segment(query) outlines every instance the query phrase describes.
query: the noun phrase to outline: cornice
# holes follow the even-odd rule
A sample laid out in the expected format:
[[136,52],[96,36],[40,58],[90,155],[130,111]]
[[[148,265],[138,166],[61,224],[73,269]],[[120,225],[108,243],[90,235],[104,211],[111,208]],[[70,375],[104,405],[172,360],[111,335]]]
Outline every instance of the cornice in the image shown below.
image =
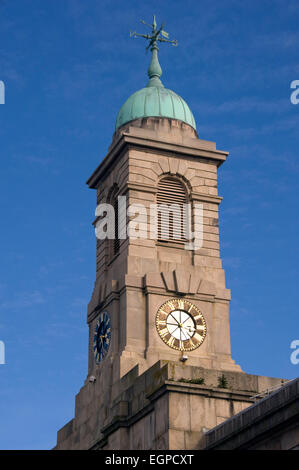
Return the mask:
[[108,170],[114,159],[120,156],[121,152],[129,148],[140,148],[163,151],[172,155],[170,156],[187,156],[202,159],[207,159],[216,161],[218,167],[225,161],[229,153],[202,145],[202,148],[199,140],[194,139],[195,146],[185,143],[171,142],[151,137],[131,134],[124,132],[111,146],[106,156],[87,181],[88,187],[95,189],[98,182]]

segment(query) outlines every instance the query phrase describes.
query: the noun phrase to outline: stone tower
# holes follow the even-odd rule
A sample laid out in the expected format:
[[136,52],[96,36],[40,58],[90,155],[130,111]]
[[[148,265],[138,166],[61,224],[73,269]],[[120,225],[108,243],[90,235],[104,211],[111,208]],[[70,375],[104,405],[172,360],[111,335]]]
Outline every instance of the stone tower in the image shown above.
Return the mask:
[[[218,208],[221,202],[217,187],[218,169],[227,158],[228,153],[217,149],[215,143],[200,139],[197,134],[195,120],[186,102],[174,92],[165,88],[160,79],[162,73],[157,54],[157,41],[166,42],[158,31],[154,20],[150,42],[152,58],[148,72],[149,80],[147,86],[133,94],[122,107],[117,117],[115,132],[108,153],[88,180],[89,187],[97,191],[97,205],[109,204],[114,209],[114,239],[97,240],[96,261],[96,279],[87,314],[89,329],[89,362],[87,379],[76,399],[75,418],[58,432],[57,449],[69,448],[96,449],[169,449],[202,447],[204,429],[209,429],[252,403],[251,396],[275,380],[245,375],[231,357],[229,317],[230,292],[226,286],[219,248]],[[163,233],[163,214],[156,218],[156,237],[151,236],[151,209],[157,204],[174,204],[175,209],[168,221],[168,238]],[[185,206],[189,207],[189,226],[201,241],[199,246],[187,244],[184,217],[179,218]],[[103,215],[98,212],[94,226],[102,223]],[[179,415],[178,408],[184,411],[184,415]]]

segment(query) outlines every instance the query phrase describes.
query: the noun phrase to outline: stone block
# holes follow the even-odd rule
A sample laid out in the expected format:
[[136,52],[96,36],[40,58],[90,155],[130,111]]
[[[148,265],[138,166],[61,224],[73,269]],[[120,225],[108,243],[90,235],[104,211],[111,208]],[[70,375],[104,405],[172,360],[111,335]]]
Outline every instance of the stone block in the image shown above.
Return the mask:
[[169,424],[170,428],[180,430],[191,430],[190,404],[190,398],[189,394],[185,394],[177,393],[172,392],[169,398]]
[[185,449],[188,450],[200,449],[202,446],[203,435],[202,431],[185,431],[184,435],[185,439]]
[[175,450],[180,449],[184,450],[186,448],[185,445],[185,436],[184,431],[180,430],[169,429],[169,450]]
[[161,436],[165,434],[168,430],[169,426],[169,399],[167,394],[165,394],[158,399],[155,405],[155,435],[156,439]]

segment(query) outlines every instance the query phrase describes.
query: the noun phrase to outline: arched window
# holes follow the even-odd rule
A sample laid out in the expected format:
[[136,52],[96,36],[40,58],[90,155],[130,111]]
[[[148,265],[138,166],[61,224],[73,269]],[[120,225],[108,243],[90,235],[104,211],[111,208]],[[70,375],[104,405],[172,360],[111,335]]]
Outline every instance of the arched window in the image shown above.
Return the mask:
[[186,212],[183,205],[188,203],[188,197],[185,185],[178,179],[168,176],[161,179],[158,184],[157,197],[158,212],[157,217],[157,237],[158,241],[186,242]]

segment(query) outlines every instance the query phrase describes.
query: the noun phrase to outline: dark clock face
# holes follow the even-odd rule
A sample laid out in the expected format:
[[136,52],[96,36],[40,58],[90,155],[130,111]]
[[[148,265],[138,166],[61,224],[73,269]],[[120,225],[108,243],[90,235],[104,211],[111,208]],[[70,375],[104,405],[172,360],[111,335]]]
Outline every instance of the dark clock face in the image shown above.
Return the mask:
[[100,313],[95,330],[94,337],[93,347],[95,359],[96,363],[98,364],[104,359],[108,352],[111,340],[111,327],[110,318],[108,313],[104,311]]
[[199,347],[205,339],[207,329],[205,320],[200,310],[195,305],[184,299],[171,299],[163,304],[159,309],[156,316],[156,324],[157,330],[161,338],[169,347],[182,351],[191,351]]

